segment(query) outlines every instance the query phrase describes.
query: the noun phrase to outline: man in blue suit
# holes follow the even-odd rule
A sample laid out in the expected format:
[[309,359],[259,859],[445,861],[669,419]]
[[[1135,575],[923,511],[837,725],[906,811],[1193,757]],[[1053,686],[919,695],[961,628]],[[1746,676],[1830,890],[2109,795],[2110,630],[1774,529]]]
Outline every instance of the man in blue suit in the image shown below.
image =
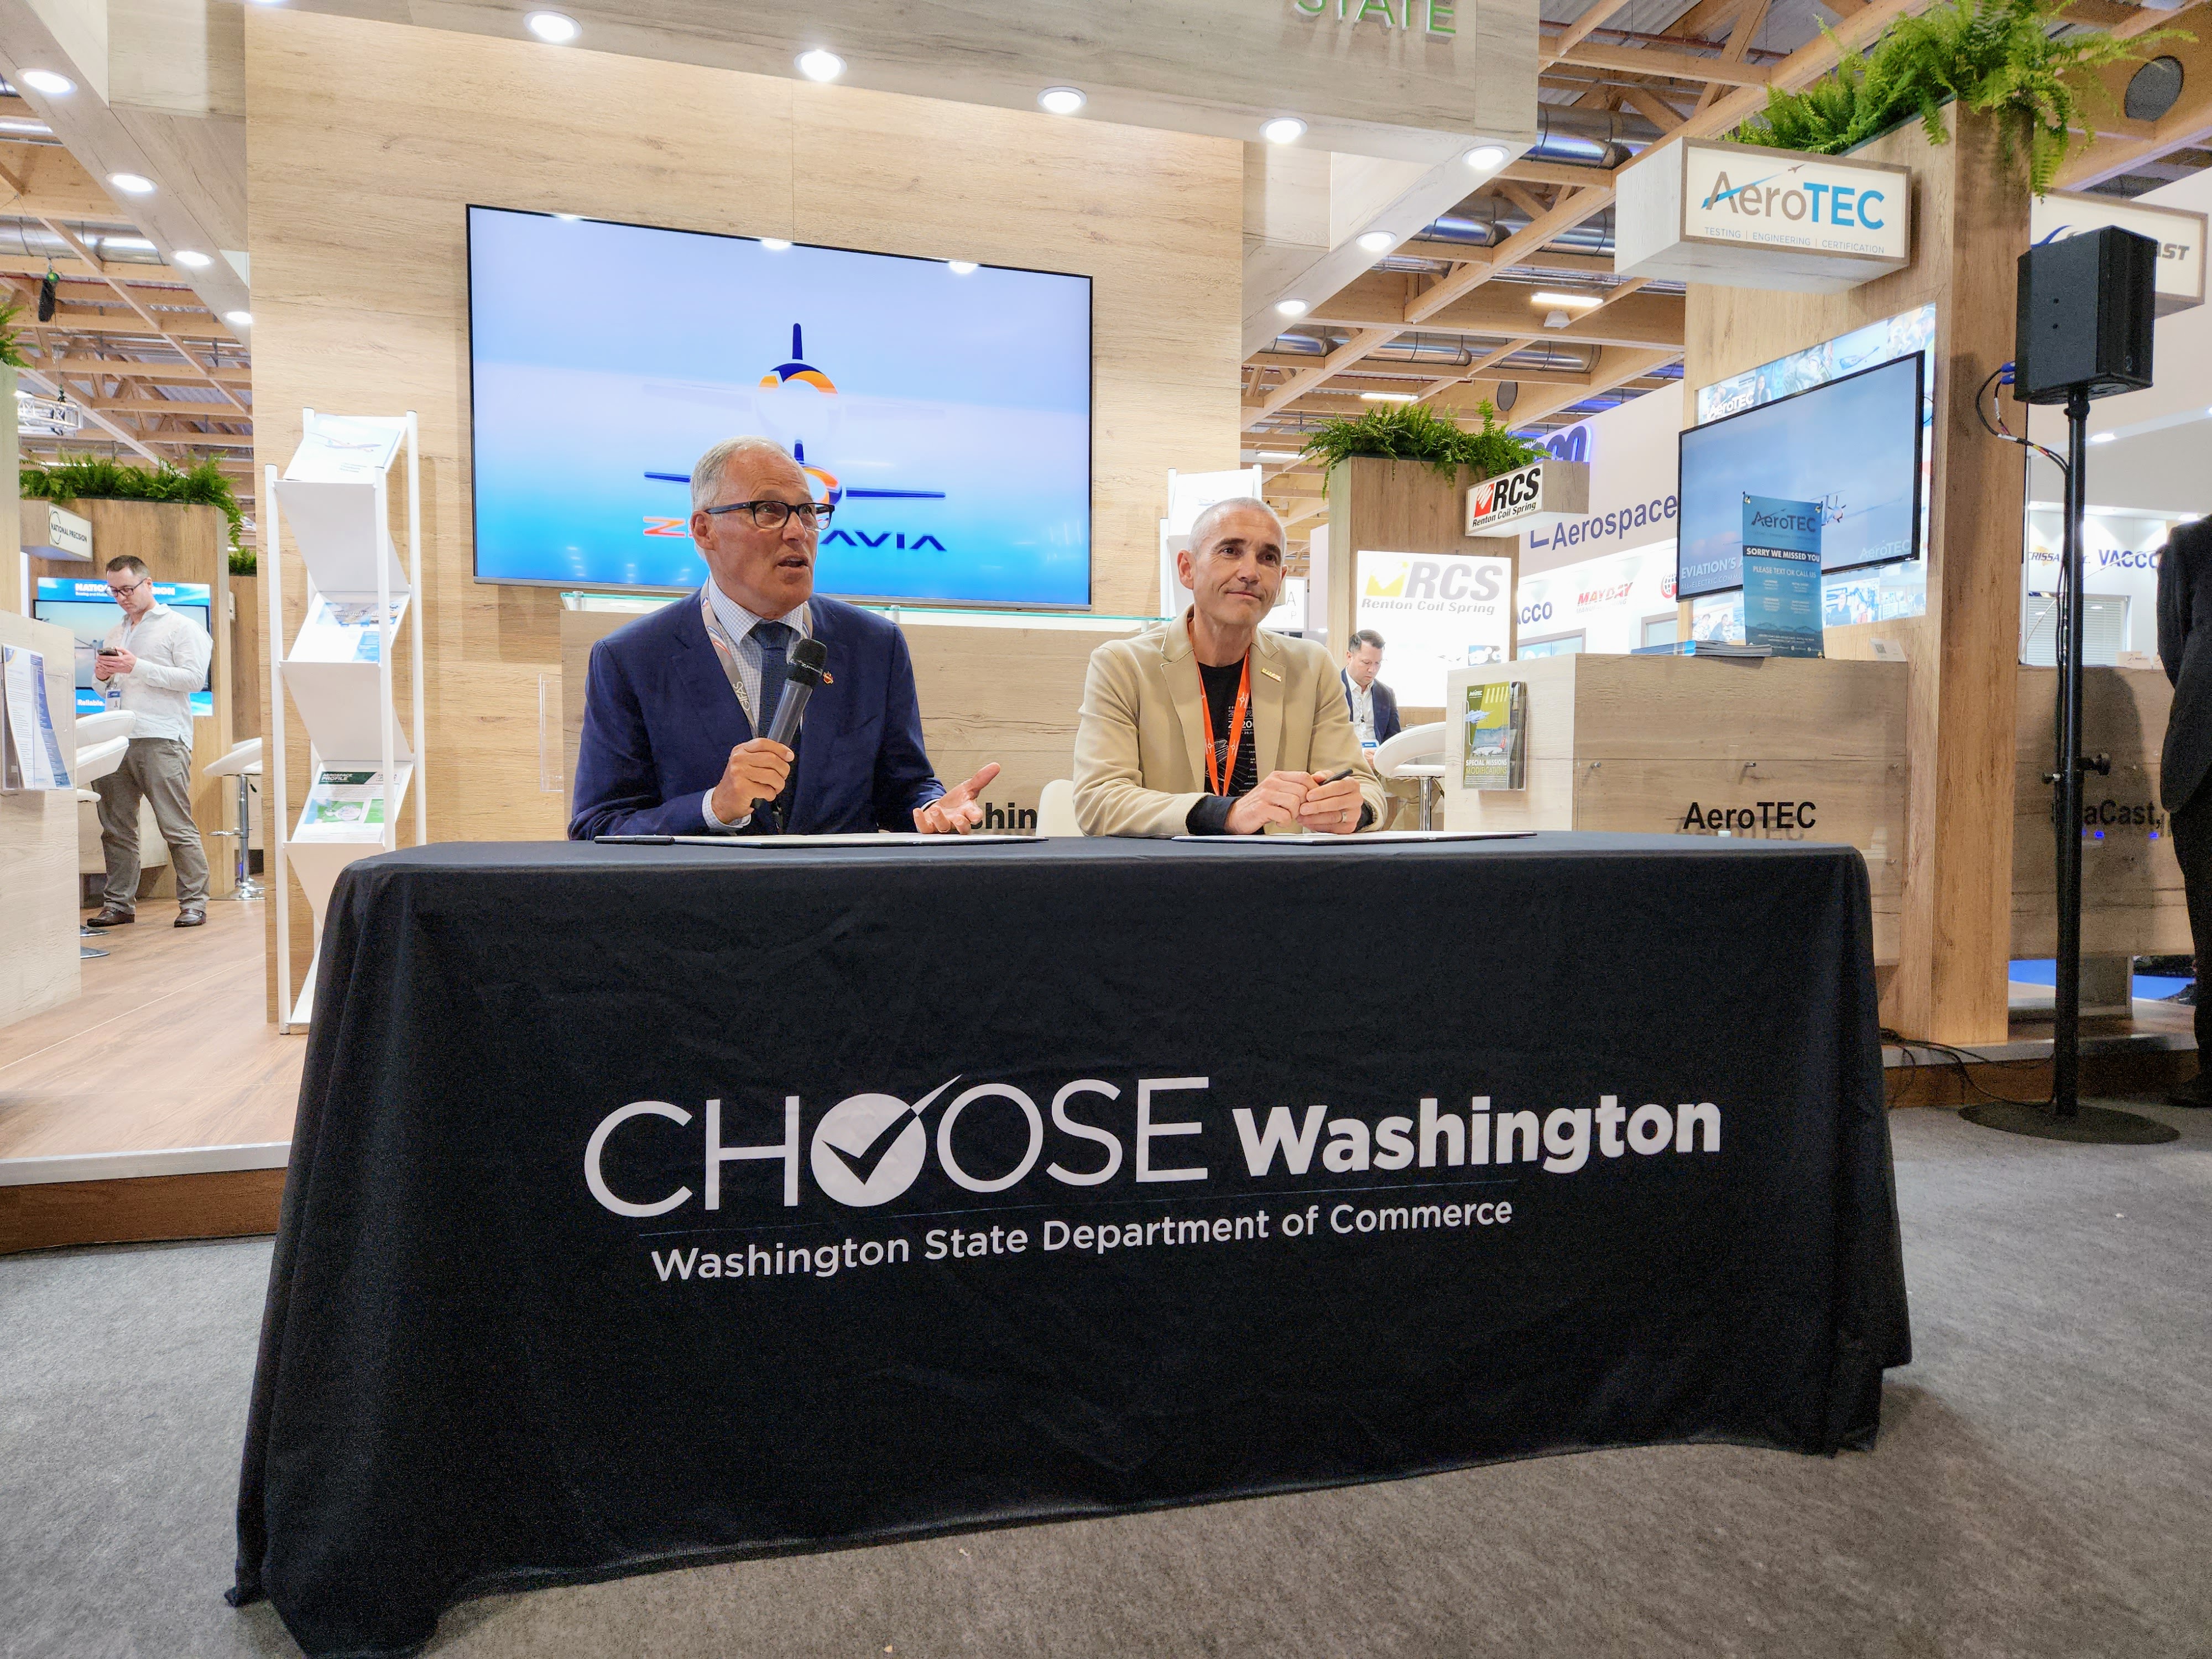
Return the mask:
[[1401,724],[1394,692],[1377,678],[1385,646],[1382,635],[1371,629],[1361,629],[1350,636],[1341,678],[1355,730],[1364,744],[1379,744],[1399,733]]
[[[713,446],[693,469],[691,532],[710,574],[703,587],[600,641],[591,653],[569,837],[580,841],[606,834],[829,833],[901,830],[966,834],[983,820],[976,797],[1000,769],[994,762],[949,793],[935,776],[925,750],[910,659],[902,632],[887,619],[812,592],[818,532],[831,509],[813,501],[808,477],[782,448],[764,438],[738,438]],[[807,637],[824,646],[827,658],[794,749],[769,738],[793,645]]]

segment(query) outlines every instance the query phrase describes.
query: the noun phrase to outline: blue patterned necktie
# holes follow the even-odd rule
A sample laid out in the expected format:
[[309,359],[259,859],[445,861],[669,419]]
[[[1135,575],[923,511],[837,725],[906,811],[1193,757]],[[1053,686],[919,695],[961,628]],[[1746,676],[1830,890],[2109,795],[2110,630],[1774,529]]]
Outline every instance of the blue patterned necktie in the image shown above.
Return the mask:
[[755,732],[757,738],[768,736],[787,680],[788,647],[797,630],[780,622],[766,621],[757,623],[750,632],[761,652],[761,684],[759,715]]

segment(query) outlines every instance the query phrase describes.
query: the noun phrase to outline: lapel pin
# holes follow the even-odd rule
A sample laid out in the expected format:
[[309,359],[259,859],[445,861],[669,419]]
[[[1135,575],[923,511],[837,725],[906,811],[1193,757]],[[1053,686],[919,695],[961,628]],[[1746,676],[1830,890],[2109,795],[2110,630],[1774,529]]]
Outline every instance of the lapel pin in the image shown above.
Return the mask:
[[1283,675],[1279,672],[1270,668],[1262,667],[1261,672],[1266,677],[1280,682],[1283,678]]
[[823,673],[822,680],[824,684],[834,684],[834,675],[826,671]]

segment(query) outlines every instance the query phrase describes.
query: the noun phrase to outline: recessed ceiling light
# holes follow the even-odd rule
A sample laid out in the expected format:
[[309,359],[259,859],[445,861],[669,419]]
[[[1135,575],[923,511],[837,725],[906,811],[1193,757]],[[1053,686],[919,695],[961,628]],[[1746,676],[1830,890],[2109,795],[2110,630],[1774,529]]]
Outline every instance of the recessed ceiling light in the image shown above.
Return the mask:
[[76,83],[70,78],[55,71],[41,69],[30,69],[22,71],[19,78],[27,87],[50,96],[65,96],[76,91]]
[[1262,137],[1270,143],[1285,144],[1295,142],[1307,131],[1307,125],[1301,119],[1289,116],[1272,119],[1264,124],[1261,129]]
[[2090,435],[2087,441],[2092,444],[2100,444],[2114,441],[2119,434],[2108,431]]
[[1279,314],[1288,317],[1296,317],[1303,315],[1309,310],[1309,303],[1302,299],[1289,298],[1278,301],[1275,307]]
[[1398,240],[1395,234],[1386,230],[1374,230],[1362,234],[1357,239],[1358,247],[1373,254],[1386,252],[1395,246]]
[[1507,159],[1508,153],[1504,147],[1494,144],[1486,144],[1472,149],[1466,153],[1464,158],[1467,164],[1475,169],[1487,171],[1501,167]]
[[799,55],[796,60],[796,66],[805,77],[817,82],[833,82],[843,74],[847,66],[845,61],[835,53],[822,48],[813,48]]
[[204,268],[212,263],[211,257],[204,252],[191,250],[177,250],[173,256],[174,262],[187,268],[197,269]]
[[553,216],[558,221],[567,222],[580,222],[582,216],[571,213],[555,213]]
[[252,325],[253,319],[250,312],[244,310],[233,310],[224,313],[224,318],[226,321],[237,326],[245,327]]
[[1418,393],[1395,392],[1369,391],[1360,393],[1361,398],[1366,401],[1400,403],[1411,403],[1418,400]]
[[1071,115],[1083,109],[1086,100],[1084,92],[1073,88],[1062,86],[1047,88],[1039,94],[1038,103],[1045,112],[1057,115]]
[[979,268],[975,262],[959,260],[947,261],[949,270],[955,275],[963,276],[972,274]]
[[768,237],[760,239],[760,244],[763,249],[774,252],[787,251],[793,245],[790,240],[785,239]]
[[538,39],[550,44],[568,44],[577,39],[580,33],[580,27],[574,19],[563,14],[550,11],[537,11],[527,15],[525,25]]
[[131,195],[144,195],[153,193],[155,189],[155,182],[141,175],[130,173],[120,172],[109,174],[108,182],[116,189]]
[[1531,303],[1552,307],[1594,307],[1605,303],[1603,295],[1546,291],[1538,291],[1531,295]]

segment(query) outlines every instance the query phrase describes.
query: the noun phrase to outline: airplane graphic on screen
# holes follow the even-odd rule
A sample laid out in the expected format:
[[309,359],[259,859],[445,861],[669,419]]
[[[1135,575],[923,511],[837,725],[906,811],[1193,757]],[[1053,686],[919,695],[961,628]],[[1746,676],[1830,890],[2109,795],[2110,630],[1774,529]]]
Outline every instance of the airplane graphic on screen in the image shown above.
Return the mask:
[[[805,362],[801,325],[793,325],[790,358],[763,374],[758,385],[764,398],[790,404],[793,427],[801,424],[809,404],[839,396],[837,386],[826,373]],[[834,472],[808,460],[804,438],[793,437],[792,454],[815,488],[817,500],[835,507],[846,500],[944,500],[946,492],[938,490],[876,489],[845,486]],[[689,538],[689,519],[647,515],[645,535]],[[647,480],[689,485],[691,474],[647,471]],[[834,434],[834,418],[827,429]]]

